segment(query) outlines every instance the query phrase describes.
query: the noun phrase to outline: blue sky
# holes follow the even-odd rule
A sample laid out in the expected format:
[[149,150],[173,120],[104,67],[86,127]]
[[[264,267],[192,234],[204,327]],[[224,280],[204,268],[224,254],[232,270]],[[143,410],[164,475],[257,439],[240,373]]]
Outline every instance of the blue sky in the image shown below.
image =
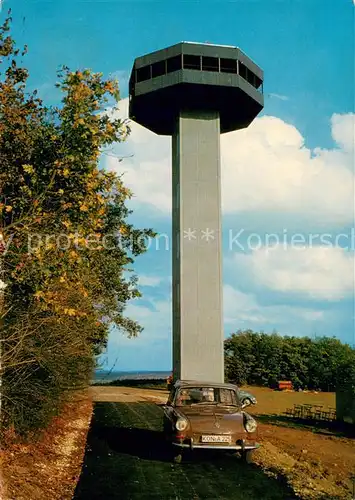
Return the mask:
[[[295,335],[334,335],[349,343],[354,344],[354,272],[353,249],[347,249],[354,224],[354,49],[354,4],[352,0],[270,1],[246,0],[223,2],[165,1],[5,0],[1,16],[11,7],[14,21],[14,36],[18,43],[30,46],[26,64],[31,73],[30,86],[37,89],[48,104],[58,103],[58,95],[54,88],[56,69],[63,63],[74,69],[86,67],[120,77],[123,98],[127,97],[127,79],[135,57],[184,40],[237,45],[262,67],[265,73],[265,109],[249,129],[222,137],[225,330],[226,335],[242,327]],[[135,268],[141,279],[142,299],[128,305],[127,314],[138,319],[145,328],[139,340],[127,340],[118,332],[112,331],[107,354],[107,367],[117,358],[116,369],[170,370],[171,364],[171,322],[170,318],[171,274],[170,252],[159,239],[160,247],[153,241],[148,253],[137,260]],[[119,164],[113,157],[103,157],[105,167],[125,173],[127,183],[136,195],[132,203],[134,222],[143,227],[151,226],[170,239],[170,144],[168,139],[156,136],[134,125],[131,137],[126,144],[114,148],[114,154],[134,154],[133,158]],[[291,245],[297,233],[301,233],[302,245]],[[122,114],[126,114],[127,102],[122,100]],[[275,240],[277,234],[279,244],[274,248],[269,247]],[[234,239],[242,229],[237,245]]]

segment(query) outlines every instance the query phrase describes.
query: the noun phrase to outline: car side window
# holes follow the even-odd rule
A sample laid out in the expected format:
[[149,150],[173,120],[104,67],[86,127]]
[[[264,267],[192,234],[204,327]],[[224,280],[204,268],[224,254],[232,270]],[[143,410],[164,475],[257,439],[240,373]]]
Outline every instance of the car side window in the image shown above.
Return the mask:
[[215,400],[215,392],[213,388],[204,388],[202,391],[202,393],[203,401],[210,402],[216,401]]
[[186,405],[191,403],[191,398],[190,391],[186,389],[181,389],[176,393],[175,403],[177,406],[181,406]]
[[235,405],[237,404],[237,400],[235,392],[229,389],[221,389],[220,392],[220,402],[224,404],[231,405]]

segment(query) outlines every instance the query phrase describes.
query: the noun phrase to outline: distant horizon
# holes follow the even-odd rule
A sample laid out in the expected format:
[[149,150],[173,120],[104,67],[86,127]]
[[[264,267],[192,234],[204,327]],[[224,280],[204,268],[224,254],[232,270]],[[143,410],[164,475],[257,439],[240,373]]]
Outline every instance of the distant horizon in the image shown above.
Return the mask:
[[112,382],[116,380],[146,380],[144,379],[155,380],[166,379],[170,375],[172,371],[170,370],[108,370],[96,369],[93,374],[92,382],[102,382],[100,381]]
[[117,373],[164,373],[173,371],[171,370],[161,370],[157,369],[147,370],[146,369],[142,370],[137,369],[131,370],[122,370],[116,369],[118,370],[109,369],[105,369],[97,368],[96,367],[95,372],[103,372],[108,373],[106,372]]

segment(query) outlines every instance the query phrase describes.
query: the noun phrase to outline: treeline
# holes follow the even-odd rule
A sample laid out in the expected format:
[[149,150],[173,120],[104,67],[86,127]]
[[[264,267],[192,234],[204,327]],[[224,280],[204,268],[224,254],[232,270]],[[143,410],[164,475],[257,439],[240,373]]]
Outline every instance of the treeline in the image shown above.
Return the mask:
[[[17,433],[25,433],[45,426],[71,392],[89,384],[95,364],[95,358],[106,345],[109,328],[113,324],[128,336],[136,336],[141,330],[140,325],[124,316],[125,305],[131,298],[139,296],[136,277],[129,272],[135,257],[146,250],[146,236],[153,236],[152,231],[137,229],[128,223],[129,212],[125,203],[132,195],[125,187],[120,177],[99,167],[100,154],[116,142],[124,141],[130,132],[127,123],[115,117],[116,104],[119,99],[118,83],[88,70],[71,71],[64,66],[59,72],[57,86],[62,94],[61,106],[49,108],[38,98],[37,93],[28,91],[28,72],[22,62],[27,49],[18,50],[10,33],[11,21],[10,17],[0,29],[0,231],[3,242],[0,254],[0,285],[6,284],[5,293],[0,292],[0,369],[1,431],[11,429]],[[110,114],[105,112],[108,105],[112,105]]]
[[[247,384],[265,386],[276,388],[279,380],[291,380],[296,390],[300,388],[312,390],[333,391],[338,386],[349,382],[350,373],[354,374],[355,368],[355,350],[348,345],[341,343],[338,339],[325,337],[313,339],[306,337],[293,337],[281,336],[276,333],[271,334],[259,333],[249,330],[233,333],[224,343],[225,355],[226,378],[230,381],[239,385]],[[353,377],[351,382],[355,385],[355,378]]]

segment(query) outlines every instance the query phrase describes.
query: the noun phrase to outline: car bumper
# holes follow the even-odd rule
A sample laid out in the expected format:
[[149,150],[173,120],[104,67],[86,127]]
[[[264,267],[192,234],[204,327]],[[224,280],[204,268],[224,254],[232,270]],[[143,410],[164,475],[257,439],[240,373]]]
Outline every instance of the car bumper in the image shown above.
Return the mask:
[[257,443],[253,444],[249,444],[242,441],[240,444],[231,445],[213,444],[214,445],[208,444],[195,443],[191,439],[189,443],[175,442],[171,443],[175,446],[181,448],[187,448],[192,450],[197,449],[206,449],[223,450],[242,451],[246,451],[258,449],[261,445]]

